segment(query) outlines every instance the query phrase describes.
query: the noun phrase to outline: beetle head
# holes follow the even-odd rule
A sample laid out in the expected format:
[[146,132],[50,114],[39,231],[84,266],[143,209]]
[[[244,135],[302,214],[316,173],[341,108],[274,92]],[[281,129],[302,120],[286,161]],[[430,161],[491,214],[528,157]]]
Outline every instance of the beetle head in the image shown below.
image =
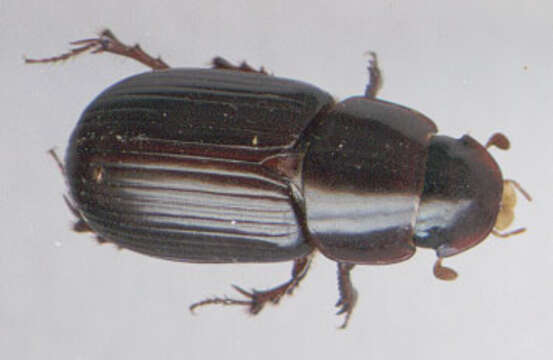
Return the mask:
[[[501,198],[495,211],[494,209],[494,199],[488,198],[478,207],[470,210],[480,217],[485,216],[494,212],[496,216],[492,228],[486,231],[480,231],[479,235],[471,239],[467,237],[460,240],[452,237],[450,240],[444,242],[431,244],[430,246],[435,248],[438,255],[438,259],[434,266],[434,275],[438,278],[444,280],[452,280],[457,277],[457,273],[453,270],[441,265],[443,257],[452,256],[473,246],[487,237],[490,232],[494,235],[500,237],[506,237],[524,232],[526,228],[520,228],[504,232],[512,223],[514,219],[514,208],[517,202],[516,189],[528,200],[531,201],[530,195],[514,180],[505,179],[502,182]],[[503,134],[497,133],[491,136],[485,147],[477,146],[479,154],[479,158],[485,159],[485,166],[478,171],[483,171],[488,167],[495,163],[486,150],[488,147],[495,146],[504,150],[509,149],[510,145],[509,141]],[[481,212],[484,208],[488,208],[487,212]]]

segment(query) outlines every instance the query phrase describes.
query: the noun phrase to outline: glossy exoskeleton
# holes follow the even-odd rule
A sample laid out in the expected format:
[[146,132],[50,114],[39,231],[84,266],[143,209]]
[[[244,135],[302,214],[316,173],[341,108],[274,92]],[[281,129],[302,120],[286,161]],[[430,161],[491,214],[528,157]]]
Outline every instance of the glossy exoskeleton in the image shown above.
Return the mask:
[[457,273],[441,265],[441,259],[468,250],[492,233],[504,236],[524,230],[501,234],[513,220],[514,187],[522,191],[515,181],[503,180],[501,170],[485,148],[493,145],[508,149],[508,141],[502,134],[494,134],[485,147],[468,135],[458,139],[438,135],[434,122],[415,110],[374,98],[381,82],[375,53],[369,65],[370,82],[364,94],[336,103],[326,91],[302,82],[271,76],[244,63],[236,67],[221,58],[215,58],[211,69],[171,69],[160,58],[153,59],[137,46],[128,47],[106,30],[100,37],[75,42],[79,47],[58,57],[27,62],[56,62],[86,51],[109,52],[134,58],[155,70],[120,81],[103,92],[86,108],[70,139],[63,169],[71,192],[67,202],[79,220],[74,229],[94,231],[98,238],[147,255],[178,261],[207,263],[295,261],[290,281],[266,291],[247,292],[236,287],[247,299],[211,298],[192,305],[192,309],[205,304],[244,304],[255,314],[268,302],[276,302],[285,294],[290,294],[305,275],[314,249],[338,263],[340,299],[337,305],[345,316],[345,327],[357,297],[348,275],[354,265],[391,264],[409,259],[418,247],[434,248],[439,256],[433,271],[439,279],[454,279]]

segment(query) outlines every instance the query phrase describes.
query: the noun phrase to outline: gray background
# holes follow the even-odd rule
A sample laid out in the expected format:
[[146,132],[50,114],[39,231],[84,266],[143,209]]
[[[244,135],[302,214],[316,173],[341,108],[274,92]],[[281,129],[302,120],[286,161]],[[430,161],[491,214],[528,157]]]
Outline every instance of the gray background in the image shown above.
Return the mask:
[[[2,174],[0,178],[0,357],[4,359],[321,359],[352,358],[375,359],[550,359],[553,312],[553,245],[551,233],[552,156],[551,125],[553,58],[553,2],[541,1],[269,1],[78,1],[58,0],[54,2],[4,0],[0,2],[0,66],[2,70],[0,150]],[[107,25],[124,41],[137,43],[174,66],[203,66],[215,55],[266,66],[277,75],[309,81],[342,98],[362,92],[367,80],[365,51],[379,52],[385,83],[379,97],[418,109],[436,122],[442,133],[459,136],[467,132],[483,142],[498,129],[511,136],[511,151],[492,150],[507,177],[519,180],[535,197],[534,203],[519,205],[517,225],[528,227],[526,234],[508,239],[491,238],[477,248],[445,262],[459,271],[461,277],[452,284],[433,279],[431,268],[435,257],[431,251],[419,251],[411,261],[387,267],[356,267],[352,278],[361,295],[348,330],[335,330],[341,320],[333,315],[337,295],[334,263],[319,255],[301,288],[277,308],[268,307],[258,317],[248,317],[242,308],[209,307],[192,316],[186,308],[191,302],[216,294],[232,294],[229,284],[263,288],[288,278],[290,264],[250,265],[196,265],[167,262],[97,244],[90,236],[70,232],[72,217],[61,198],[65,188],[62,176],[45,151],[54,146],[63,154],[66,141],[83,108],[107,85],[146,68],[127,59],[107,55],[85,56],[58,65],[24,66],[22,56],[46,57],[68,50],[68,41],[90,37]]]

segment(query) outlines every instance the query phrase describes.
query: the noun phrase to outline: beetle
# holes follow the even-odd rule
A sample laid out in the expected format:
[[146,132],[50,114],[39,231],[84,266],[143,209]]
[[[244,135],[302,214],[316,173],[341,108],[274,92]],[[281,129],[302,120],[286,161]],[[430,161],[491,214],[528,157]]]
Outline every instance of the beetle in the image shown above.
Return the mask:
[[259,312],[267,302],[277,303],[283,295],[291,293],[307,273],[313,253],[317,250],[338,264],[339,314],[344,314],[343,328],[347,325],[358,295],[349,277],[353,266],[391,264],[408,260],[418,247],[435,249],[438,258],[433,269],[438,279],[453,280],[457,272],[442,265],[442,259],[470,249],[490,235],[509,236],[525,230],[505,231],[514,219],[515,188],[530,200],[530,196],[514,180],[504,180],[498,165],[486,149],[490,147],[509,148],[509,140],[498,132],[483,146],[467,134],[458,139],[438,134],[434,122],[416,110],[375,98],[382,81],[376,55],[372,52],[368,68],[370,80],[364,94],[336,102],[327,92],[304,82],[276,77],[243,63],[237,66],[217,56],[210,69],[171,68],[160,58],[152,58],[137,45],[128,47],[106,29],[99,37],[72,42],[76,47],[61,56],[36,60],[26,59],[27,64],[57,62],[88,51],[113,53],[135,59],[154,70],[124,79],[105,90],[85,109],[70,138],[64,165],[54,154],[69,186],[69,195],[64,198],[77,219],[74,230],[94,232],[98,240],[158,258],[195,263],[217,263],[294,261],[290,280],[269,290],[249,292],[234,286],[246,299],[215,297],[191,305],[190,310],[206,304],[245,305],[253,315]]

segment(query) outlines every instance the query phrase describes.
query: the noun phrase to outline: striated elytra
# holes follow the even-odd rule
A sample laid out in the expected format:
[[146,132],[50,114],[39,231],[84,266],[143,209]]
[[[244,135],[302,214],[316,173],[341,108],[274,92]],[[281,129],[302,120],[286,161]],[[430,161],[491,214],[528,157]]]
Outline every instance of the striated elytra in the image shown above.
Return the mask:
[[369,67],[371,81],[363,95],[336,102],[327,92],[303,82],[271,76],[244,63],[237,67],[218,57],[210,69],[171,69],[160,59],[153,59],[138,47],[128,47],[106,30],[100,37],[76,42],[80,47],[58,57],[27,62],[55,62],[88,50],[126,55],[156,70],[122,80],[101,93],[85,110],[71,136],[63,170],[70,190],[67,202],[78,219],[75,229],[93,231],[100,240],[151,256],[184,262],[209,263],[295,261],[290,281],[268,290],[247,292],[235,286],[247,299],[211,298],[192,305],[192,309],[205,304],[247,305],[251,313],[258,313],[266,302],[277,303],[284,294],[290,294],[307,272],[311,255],[316,249],[338,263],[340,299],[337,305],[347,324],[357,296],[348,275],[354,265],[391,264],[409,259],[418,247],[435,248],[438,258],[433,271],[439,279],[454,279],[457,273],[441,265],[442,258],[455,255],[478,244],[492,232],[503,237],[523,230],[500,233],[513,221],[514,187],[526,195],[515,181],[503,179],[500,169],[486,148],[492,145],[508,149],[508,139],[496,133],[484,147],[467,134],[459,139],[437,135],[435,123],[417,111],[375,98],[381,81],[374,53]]

